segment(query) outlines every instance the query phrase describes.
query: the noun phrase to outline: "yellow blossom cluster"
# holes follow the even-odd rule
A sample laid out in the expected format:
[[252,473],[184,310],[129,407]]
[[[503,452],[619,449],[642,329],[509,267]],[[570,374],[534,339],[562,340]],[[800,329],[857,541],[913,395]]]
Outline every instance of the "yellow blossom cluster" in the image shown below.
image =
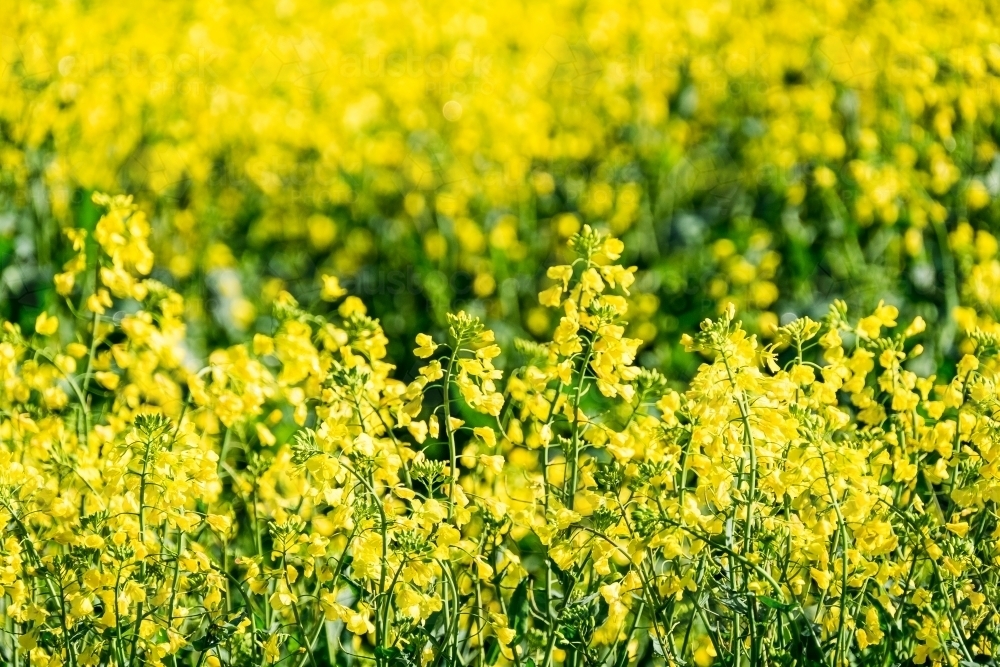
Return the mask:
[[[477,312],[509,346],[515,335],[549,336],[559,322],[534,301],[546,265],[567,260],[566,241],[588,224],[604,223],[631,247],[628,259],[649,273],[642,297],[631,300],[631,331],[664,365],[692,375],[697,366],[673,344],[678,334],[734,302],[751,331],[771,336],[787,311],[818,316],[833,297],[868,310],[890,289],[908,318],[920,314],[943,333],[955,330],[954,308],[966,306],[946,239],[963,221],[980,230],[995,220],[1000,189],[996,120],[1000,99],[1000,37],[995,0],[964,2],[782,0],[697,6],[679,1],[504,3],[471,7],[466,3],[383,0],[335,5],[314,0],[127,2],[24,0],[0,13],[0,291],[3,314],[25,325],[37,314],[35,297],[73,289],[58,242],[65,227],[91,229],[99,214],[88,197],[92,190],[132,191],[156,224],[149,241],[185,302],[202,346],[261,331],[274,301],[286,291],[303,303],[316,302],[323,275],[334,276],[382,312],[396,358],[410,355],[401,342],[420,332],[446,333],[449,311]],[[929,349],[936,356],[953,354],[946,335]]]
[[[157,280],[146,215],[127,197],[94,196],[104,212],[90,233],[73,228],[60,243],[72,252],[63,304],[38,316],[30,330],[4,321],[0,335],[0,660],[11,665],[69,666],[420,665],[616,666],[710,664],[785,665],[985,664],[1000,650],[1000,557],[997,332],[973,325],[954,373],[940,377],[916,372],[928,326],[884,302],[856,320],[838,300],[821,319],[799,318],[777,328],[766,346],[742,328],[731,305],[680,342],[703,361],[690,383],[679,386],[635,362],[640,340],[629,336],[626,321],[635,268],[620,264],[625,244],[587,224],[569,238],[567,263],[550,267],[539,301],[553,313],[554,335],[543,343],[520,339],[505,350],[478,316],[450,313],[445,336],[416,335],[418,365],[405,374],[388,361],[389,339],[361,301],[327,278],[324,301],[308,309],[286,291],[275,296],[271,330],[201,355],[190,346],[182,296]],[[505,354],[513,371],[500,371],[495,361]]]

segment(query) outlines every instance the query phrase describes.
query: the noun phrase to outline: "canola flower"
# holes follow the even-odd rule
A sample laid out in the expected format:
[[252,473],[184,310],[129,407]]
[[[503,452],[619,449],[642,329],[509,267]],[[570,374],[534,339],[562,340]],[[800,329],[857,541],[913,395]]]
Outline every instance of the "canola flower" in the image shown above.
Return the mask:
[[[540,301],[558,323],[551,339],[502,349],[480,319],[463,312],[450,315],[447,336],[416,335],[417,371],[403,379],[387,357],[388,338],[361,301],[327,279],[322,306],[307,311],[287,292],[276,297],[273,331],[197,358],[188,347],[182,296],[156,279],[148,219],[129,197],[98,195],[93,202],[106,210],[91,233],[70,229],[64,244],[78,253],[58,279],[64,304],[39,316],[30,331],[5,321],[0,339],[0,523],[6,527],[0,549],[0,656],[14,665],[551,665],[983,664],[998,651],[997,364],[1000,336],[986,327],[969,328],[969,350],[950,377],[921,376],[909,368],[924,352],[925,320],[902,321],[898,309],[884,303],[856,320],[838,300],[820,321],[802,317],[778,329],[768,346],[742,328],[732,306],[681,342],[704,360],[687,387],[672,387],[662,375],[635,364],[640,341],[625,334],[635,268],[619,265],[624,243],[587,225],[569,239],[571,262],[550,267]],[[521,364],[507,374],[495,365],[505,352]]]
[[5,315],[26,327],[54,297],[52,277],[67,259],[57,253],[62,227],[91,227],[99,216],[88,198],[92,190],[133,192],[156,223],[150,242],[185,303],[202,351],[266,329],[274,302],[284,290],[308,305],[317,301],[321,275],[335,275],[383,314],[394,358],[413,363],[405,342],[421,331],[444,335],[450,311],[476,312],[508,346],[516,335],[551,336],[559,321],[535,302],[547,264],[567,261],[566,241],[588,224],[603,222],[629,245],[628,261],[646,270],[643,294],[631,302],[631,331],[662,366],[692,376],[698,363],[674,344],[678,335],[735,303],[749,331],[771,336],[787,311],[819,318],[835,297],[868,311],[885,297],[910,317],[922,315],[938,335],[925,341],[929,357],[956,360],[957,307],[969,307],[948,236],[964,224],[992,234],[1000,183],[996,146],[1000,39],[994,2],[755,2],[694,7],[685,2],[564,2],[490,5],[384,1],[336,5],[308,0],[131,3],[46,2],[18,2],[0,17],[0,256]]

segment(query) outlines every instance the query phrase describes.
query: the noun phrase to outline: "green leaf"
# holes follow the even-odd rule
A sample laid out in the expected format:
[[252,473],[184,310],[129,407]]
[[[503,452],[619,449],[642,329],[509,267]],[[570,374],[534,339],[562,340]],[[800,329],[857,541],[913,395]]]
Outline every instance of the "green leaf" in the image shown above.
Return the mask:
[[492,666],[496,663],[501,653],[501,648],[499,642],[496,637],[492,636],[486,639],[485,642],[486,664]]
[[527,631],[527,622],[529,614],[529,610],[527,593],[528,589],[528,579],[524,578],[518,585],[513,593],[508,607],[510,627],[516,631],[519,636],[523,636]]
[[769,596],[758,596],[758,599],[766,606],[784,612],[790,611],[793,607],[789,604],[783,603]]

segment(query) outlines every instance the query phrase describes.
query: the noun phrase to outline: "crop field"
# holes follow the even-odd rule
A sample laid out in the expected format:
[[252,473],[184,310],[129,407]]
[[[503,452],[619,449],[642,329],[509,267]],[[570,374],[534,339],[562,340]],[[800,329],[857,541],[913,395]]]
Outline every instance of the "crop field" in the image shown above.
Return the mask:
[[998,665],[1000,650],[1000,6],[995,0],[784,0],[702,3],[668,0],[515,2],[283,0],[13,0],[0,9],[0,664],[18,667],[869,667]]

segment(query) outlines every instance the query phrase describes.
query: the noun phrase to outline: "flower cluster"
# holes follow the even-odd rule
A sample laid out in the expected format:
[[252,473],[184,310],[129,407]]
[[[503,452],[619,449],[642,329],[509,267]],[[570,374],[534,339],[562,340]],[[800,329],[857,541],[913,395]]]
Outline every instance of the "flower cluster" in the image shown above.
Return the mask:
[[767,346],[742,328],[731,305],[680,342],[703,362],[685,387],[635,362],[640,340],[628,336],[626,319],[635,268],[619,265],[623,242],[587,225],[569,237],[570,262],[550,268],[539,300],[557,322],[552,339],[502,346],[479,318],[463,312],[449,316],[446,336],[417,335],[413,370],[401,374],[388,360],[388,339],[365,305],[328,276],[320,306],[306,309],[288,292],[276,295],[270,332],[199,356],[186,333],[183,298],[156,279],[145,217],[129,197],[94,197],[106,211],[89,234],[78,228],[65,235],[75,255],[61,279],[62,305],[39,316],[30,331],[6,321],[0,336],[0,612],[0,659],[12,665],[82,666],[417,665],[615,666],[661,664],[957,665],[987,663],[1000,649],[998,413],[997,332],[970,324],[956,371],[943,378],[916,372],[928,326],[884,303],[856,320],[840,300],[818,321],[803,316],[776,329]]
[[383,314],[394,359],[413,364],[407,345],[416,333],[446,334],[449,312],[474,311],[509,347],[516,336],[548,337],[559,320],[534,302],[548,264],[567,262],[566,241],[588,224],[604,224],[631,247],[627,262],[649,271],[642,296],[630,300],[630,337],[643,340],[662,366],[689,378],[698,364],[675,345],[678,335],[735,303],[749,331],[771,336],[786,311],[819,317],[834,297],[866,311],[890,295],[908,318],[921,314],[942,335],[927,342],[929,355],[956,362],[954,308],[968,306],[948,237],[963,224],[988,232],[998,213],[997,111],[1000,106],[1000,34],[991,0],[953,4],[912,0],[823,4],[792,0],[692,8],[688,2],[641,0],[625,8],[613,1],[471,7],[456,0],[351,4],[334,8],[318,0],[241,0],[108,3],[25,0],[0,17],[0,313],[26,327],[39,294],[52,301],[74,273],[57,242],[66,226],[90,229],[99,215],[88,196],[94,190],[132,191],[157,225],[148,242],[162,260],[160,279],[184,294],[193,335],[204,349],[266,330],[274,303],[284,291],[307,305],[317,303],[321,275],[336,276]]

